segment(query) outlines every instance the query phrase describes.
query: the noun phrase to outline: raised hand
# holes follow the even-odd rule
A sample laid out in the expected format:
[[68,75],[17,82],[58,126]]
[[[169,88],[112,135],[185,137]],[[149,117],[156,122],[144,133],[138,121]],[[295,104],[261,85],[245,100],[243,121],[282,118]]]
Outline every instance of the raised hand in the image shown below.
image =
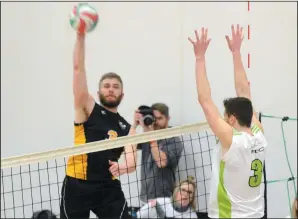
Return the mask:
[[227,35],[225,36],[228,44],[228,46],[232,53],[233,52],[240,52],[241,45],[244,37],[243,36],[243,27],[240,28],[239,24],[237,24],[236,31],[233,24],[231,28],[232,30],[232,39],[230,39]]
[[192,43],[194,50],[194,51],[196,58],[199,58],[204,57],[207,49],[211,40],[207,38],[208,34],[208,29],[202,28],[201,29],[201,34],[200,38],[197,30],[195,30],[196,41],[194,41],[190,38],[187,39]]
[[139,111],[140,110],[135,110],[134,116],[134,120],[133,125],[135,128],[140,125],[143,129],[147,127],[144,125],[143,116]]
[[139,110],[135,110],[134,114],[133,123],[134,128],[135,128],[139,125],[141,125],[140,122],[142,118],[142,114],[139,113]]

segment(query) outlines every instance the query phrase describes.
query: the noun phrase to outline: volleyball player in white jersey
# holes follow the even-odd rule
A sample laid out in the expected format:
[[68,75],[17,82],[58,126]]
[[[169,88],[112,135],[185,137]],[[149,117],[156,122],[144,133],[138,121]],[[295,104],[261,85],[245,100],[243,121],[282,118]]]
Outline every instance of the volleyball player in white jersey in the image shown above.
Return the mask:
[[[250,98],[250,88],[241,59],[240,49],[243,38],[242,29],[237,25],[236,31],[232,25],[232,39],[226,38],[230,49],[232,53],[234,62],[235,84],[237,97],[224,100],[224,118],[222,118],[211,97],[211,92],[205,69],[205,53],[211,40],[207,38],[207,29],[202,28],[200,38],[196,32],[196,41],[189,39],[193,45],[196,59],[195,70],[196,68],[196,78],[198,97],[199,102],[202,107],[207,120],[212,130],[219,140],[220,144],[215,147],[212,162],[212,175],[211,188],[209,200],[208,215],[211,218],[261,218],[264,216],[263,193],[261,187],[263,164],[265,156],[265,149],[267,144],[263,132],[263,128],[255,115]],[[222,73],[218,78],[225,77]]]

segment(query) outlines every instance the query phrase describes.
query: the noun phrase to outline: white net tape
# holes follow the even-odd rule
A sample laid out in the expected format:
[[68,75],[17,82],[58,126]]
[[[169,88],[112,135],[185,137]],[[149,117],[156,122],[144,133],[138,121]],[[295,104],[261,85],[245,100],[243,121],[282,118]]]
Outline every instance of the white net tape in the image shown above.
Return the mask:
[[209,126],[208,123],[197,123],[195,124],[187,125],[165,129],[128,136],[94,142],[89,143],[81,145],[78,145],[75,147],[72,146],[54,150],[18,156],[1,159],[1,169],[3,169],[28,164],[55,159],[57,158],[83,154],[100,151],[116,148],[122,147],[126,145],[148,142],[152,140],[156,140],[168,138],[185,134],[203,131],[204,130],[208,130]]

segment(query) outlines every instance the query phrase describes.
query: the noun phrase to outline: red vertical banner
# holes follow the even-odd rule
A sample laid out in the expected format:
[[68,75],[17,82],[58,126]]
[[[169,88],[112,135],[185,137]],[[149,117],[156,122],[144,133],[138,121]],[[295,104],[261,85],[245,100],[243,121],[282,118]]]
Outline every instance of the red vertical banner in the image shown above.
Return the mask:
[[[252,39],[251,38],[251,28],[250,24],[248,24],[248,28],[247,35],[248,40]],[[250,52],[248,52],[248,56],[247,61],[248,68],[250,68],[251,65],[250,60]],[[247,8],[249,13],[251,9],[250,1],[248,1],[248,2]]]

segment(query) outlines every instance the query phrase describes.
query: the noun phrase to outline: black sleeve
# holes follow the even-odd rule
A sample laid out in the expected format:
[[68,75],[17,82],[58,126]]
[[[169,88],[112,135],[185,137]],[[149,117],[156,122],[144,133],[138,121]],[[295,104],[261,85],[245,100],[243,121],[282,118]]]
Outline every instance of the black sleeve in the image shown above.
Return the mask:
[[120,120],[122,123],[123,125],[124,123],[124,127],[125,127],[123,131],[124,135],[128,135],[130,130],[131,126],[122,116]]

